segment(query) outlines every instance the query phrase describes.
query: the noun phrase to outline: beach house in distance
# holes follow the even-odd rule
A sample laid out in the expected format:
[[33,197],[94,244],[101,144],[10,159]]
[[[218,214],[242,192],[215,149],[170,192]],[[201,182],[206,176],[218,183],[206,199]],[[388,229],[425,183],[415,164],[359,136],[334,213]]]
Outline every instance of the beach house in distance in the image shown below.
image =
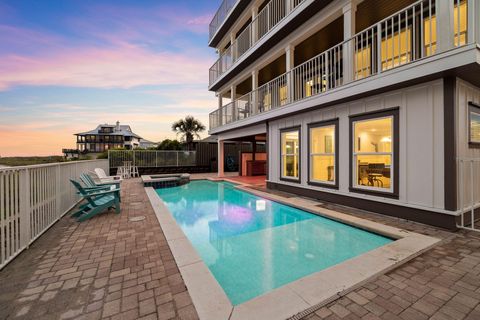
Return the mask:
[[[439,226],[454,228],[464,202],[471,198],[469,187],[475,177],[470,175],[468,158],[480,158],[480,0],[474,0],[238,0],[224,0],[210,26],[209,45],[218,51],[218,59],[210,69],[209,89],[218,95],[218,108],[210,114],[210,133],[219,137],[219,164],[223,163],[223,141],[261,140],[267,143],[266,187]],[[219,176],[224,173],[219,165]]]
[[76,149],[63,149],[63,152],[66,157],[93,156],[111,149],[122,148],[129,150],[140,148],[145,149],[158,146],[157,144],[147,140],[134,133],[129,125],[122,125],[117,121],[115,125],[103,124],[98,125],[94,130],[74,134],[76,137]]

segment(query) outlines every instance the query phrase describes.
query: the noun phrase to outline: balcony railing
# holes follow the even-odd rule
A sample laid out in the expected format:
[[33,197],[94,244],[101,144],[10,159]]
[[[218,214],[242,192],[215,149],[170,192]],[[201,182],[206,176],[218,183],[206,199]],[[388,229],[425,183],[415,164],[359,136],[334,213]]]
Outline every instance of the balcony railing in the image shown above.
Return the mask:
[[210,23],[209,28],[209,40],[211,40],[225,20],[232,9],[236,4],[239,0],[223,0],[223,1]]
[[[415,3],[360,32],[344,42],[338,44],[256,89],[248,94],[249,99],[246,103],[244,96],[210,114],[210,130],[214,128],[304,99],[324,93],[357,80],[363,79],[418,60],[436,54],[437,48],[435,32],[436,21],[434,0],[420,0]],[[467,1],[455,0],[454,25],[454,46],[458,47],[467,43]],[[241,98],[242,104],[237,103]]]
[[257,15],[253,20],[238,36],[224,52],[222,52],[219,58],[210,69],[209,76],[209,84],[211,85],[223,74],[241,57],[262,38],[281,21],[298,7],[299,4],[306,0],[271,0]]

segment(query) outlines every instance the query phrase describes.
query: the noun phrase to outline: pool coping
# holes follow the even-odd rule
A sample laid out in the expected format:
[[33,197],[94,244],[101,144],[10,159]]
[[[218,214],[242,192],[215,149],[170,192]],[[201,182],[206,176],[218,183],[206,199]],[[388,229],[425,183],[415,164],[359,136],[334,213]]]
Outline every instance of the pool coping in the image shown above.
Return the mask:
[[[152,187],[146,187],[145,189],[156,216],[162,228],[169,246],[189,292],[200,319],[224,320],[229,319],[277,319],[298,318],[321,306],[349,293],[356,288],[414,258],[441,242],[440,239],[385,225],[328,209],[317,207],[318,202],[302,198],[286,198],[266,192],[249,188],[244,184],[239,184],[235,187],[245,192],[290,206],[343,223],[394,239],[395,241],[330,267],[289,283],[239,305],[233,306],[224,291],[171,214],[163,201]],[[224,180],[214,179],[219,182]]]

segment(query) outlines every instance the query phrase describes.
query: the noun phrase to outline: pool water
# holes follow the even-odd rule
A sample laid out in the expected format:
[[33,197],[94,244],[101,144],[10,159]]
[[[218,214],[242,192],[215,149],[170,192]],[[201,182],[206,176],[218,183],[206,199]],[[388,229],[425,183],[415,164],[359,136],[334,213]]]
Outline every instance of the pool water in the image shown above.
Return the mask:
[[225,292],[233,305],[237,305],[291,282],[392,242],[391,239],[350,226],[272,201],[267,200],[237,189],[231,183],[200,180],[178,187],[156,190],[183,231]]

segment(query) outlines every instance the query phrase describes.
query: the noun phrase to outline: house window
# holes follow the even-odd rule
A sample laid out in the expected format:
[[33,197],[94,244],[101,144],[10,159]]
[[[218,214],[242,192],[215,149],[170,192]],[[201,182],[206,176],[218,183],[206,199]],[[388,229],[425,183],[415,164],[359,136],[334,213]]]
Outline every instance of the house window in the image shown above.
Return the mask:
[[411,60],[411,27],[410,27],[395,33],[383,39],[382,38],[381,48],[382,70],[386,70],[391,69],[410,62]]
[[469,115],[468,119],[469,123],[469,144],[472,145],[480,146],[480,106],[472,103],[469,103]]
[[[466,44],[467,40],[467,2],[464,0],[461,1],[455,0],[453,17],[454,19],[454,42],[455,46],[460,46]],[[432,16],[431,18],[424,18],[424,38],[425,43],[424,48],[426,57],[436,53],[437,36],[436,31],[436,16]]]
[[368,46],[357,49],[355,55],[355,79],[360,79],[365,78],[371,75],[371,47],[369,44]]
[[300,160],[300,128],[293,128],[291,129],[286,129],[281,131],[281,177],[285,179],[292,180],[299,180]]
[[396,193],[395,179],[397,179],[394,169],[397,169],[398,147],[397,136],[395,136],[395,128],[398,128],[398,110],[393,110],[372,114],[356,116],[351,118],[352,142],[352,185],[354,189],[361,189],[369,191],[378,191],[390,193]]
[[309,183],[314,184],[325,184],[325,186],[338,186],[337,175],[337,154],[336,156],[338,137],[338,120],[336,120],[309,125]]

